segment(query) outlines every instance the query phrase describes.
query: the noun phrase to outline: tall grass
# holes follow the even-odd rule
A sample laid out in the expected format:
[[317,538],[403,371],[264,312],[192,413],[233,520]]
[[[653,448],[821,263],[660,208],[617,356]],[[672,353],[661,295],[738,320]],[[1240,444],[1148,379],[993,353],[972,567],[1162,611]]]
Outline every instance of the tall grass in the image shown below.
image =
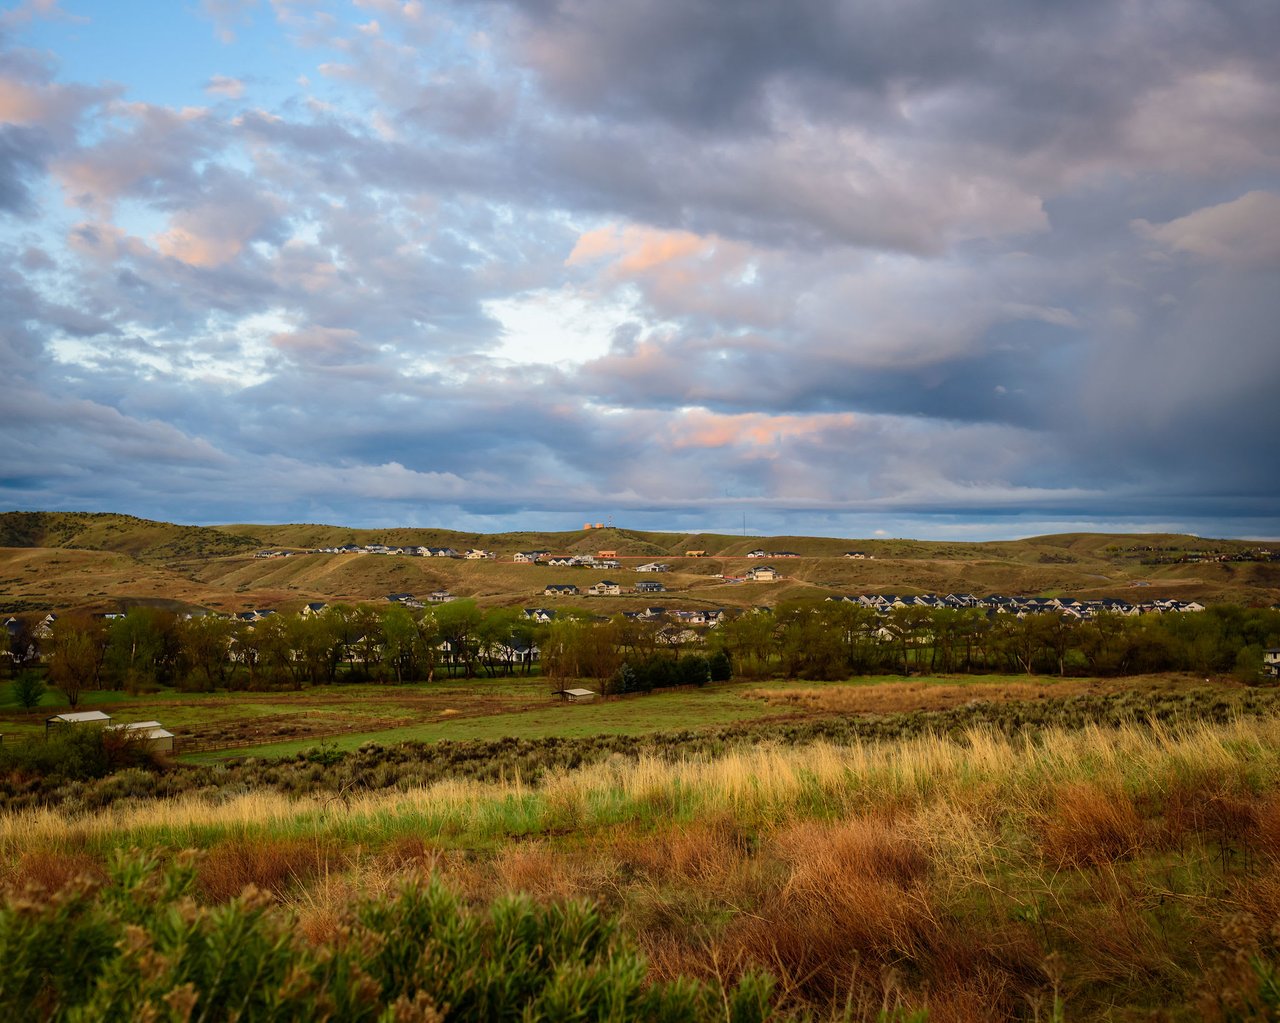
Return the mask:
[[1163,1007],[1173,1019],[1232,1018],[1230,1005],[1267,1004],[1266,984],[1280,962],[1280,860],[1280,719],[1252,718],[1212,724],[1097,727],[1017,737],[978,727],[956,736],[738,749],[718,757],[616,759],[525,783],[518,774],[500,781],[446,781],[403,791],[293,798],[262,792],[127,803],[76,816],[35,809],[0,816],[0,858],[11,893],[31,880],[52,888],[84,872],[101,874],[114,850],[202,848],[194,890],[203,903],[222,903],[248,884],[295,909],[303,931],[325,942],[342,928],[350,903],[371,891],[381,898],[404,867],[438,869],[471,898],[484,903],[515,890],[548,905],[582,897],[618,916],[664,982],[691,975],[721,987],[756,969],[773,974],[782,1008],[823,1018],[872,1021],[882,1012],[928,1010],[930,1022],[1033,1018],[1065,998],[1070,1018],[1093,1018],[1122,1005],[1115,1018],[1141,1018]]
[[896,742],[817,743],[803,747],[767,746],[674,763],[654,756],[553,773],[534,789],[517,777],[495,783],[449,780],[414,789],[343,797],[323,794],[298,799],[260,790],[208,800],[198,795],[114,805],[89,814],[37,809],[0,815],[0,857],[10,862],[31,848],[137,845],[202,846],[215,839],[257,834],[328,835],[347,841],[383,840],[405,832],[464,842],[643,823],[690,821],[726,813],[745,827],[760,828],[794,820],[829,818],[908,808],[969,815],[997,808],[1033,815],[1042,812],[1045,794],[1066,786],[1088,785],[1163,802],[1189,787],[1228,793],[1257,793],[1280,780],[1280,719],[1269,718],[1176,727],[1156,725],[1043,732],[1033,740],[973,728],[959,738],[931,736]]

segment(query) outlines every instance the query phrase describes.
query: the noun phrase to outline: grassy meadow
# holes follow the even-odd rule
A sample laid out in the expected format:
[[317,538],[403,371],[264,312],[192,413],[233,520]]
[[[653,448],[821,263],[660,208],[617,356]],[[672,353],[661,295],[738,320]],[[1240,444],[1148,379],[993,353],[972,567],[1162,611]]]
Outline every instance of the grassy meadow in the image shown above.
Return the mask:
[[192,872],[187,896],[194,915],[247,898],[314,949],[330,946],[371,899],[398,903],[404,885],[431,873],[465,906],[491,908],[519,892],[535,906],[586,903],[615,923],[644,958],[647,985],[693,977],[719,991],[765,971],[774,981],[768,1012],[777,1018],[866,1019],[992,1020],[997,1019],[1262,1019],[1275,1010],[1280,871],[1280,722],[1274,715],[1216,723],[1134,724],[1039,731],[1034,738],[976,728],[950,738],[934,734],[893,741],[749,746],[712,756],[619,758],[549,774],[533,785],[516,776],[488,782],[449,780],[405,790],[295,797],[259,791],[116,804],[88,813],[36,809],[0,817],[0,854],[9,891],[44,892],[78,884],[108,892],[125,855]]

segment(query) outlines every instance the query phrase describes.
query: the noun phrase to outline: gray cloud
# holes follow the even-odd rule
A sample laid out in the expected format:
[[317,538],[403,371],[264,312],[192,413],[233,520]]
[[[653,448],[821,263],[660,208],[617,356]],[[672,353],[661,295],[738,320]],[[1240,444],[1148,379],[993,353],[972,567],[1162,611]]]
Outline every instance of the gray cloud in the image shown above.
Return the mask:
[[[288,9],[280,17],[317,56],[330,103],[299,95],[268,108],[192,110],[130,101],[120,86],[61,83],[47,60],[12,50],[0,96],[0,210],[30,233],[0,253],[0,341],[6,364],[0,487],[19,506],[109,507],[188,520],[289,518],[502,525],[622,511],[639,523],[705,525],[710,515],[805,531],[894,522],[963,536],[967,523],[1124,523],[1280,533],[1276,404],[1276,196],[1280,194],[1280,21],[1266,4],[1156,5],[1098,2],[854,5],[825,0],[775,4],[547,2],[459,4],[438,12],[367,0],[378,29]],[[558,364],[556,326],[544,327],[548,365],[512,365],[502,354],[512,304],[567,295],[595,311],[597,356]],[[205,5],[227,39],[250,27],[251,4]]]

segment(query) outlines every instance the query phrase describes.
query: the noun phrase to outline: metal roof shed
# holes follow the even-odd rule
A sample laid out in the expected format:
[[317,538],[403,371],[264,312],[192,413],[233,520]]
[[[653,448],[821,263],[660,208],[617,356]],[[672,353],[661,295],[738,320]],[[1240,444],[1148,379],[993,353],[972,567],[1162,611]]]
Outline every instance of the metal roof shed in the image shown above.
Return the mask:
[[586,689],[577,688],[560,690],[557,694],[566,702],[588,702],[594,699],[597,694],[593,691]]
[[81,712],[70,712],[53,716],[46,719],[46,733],[52,726],[59,725],[97,724],[106,725],[111,721],[111,716],[99,711],[85,711]]
[[149,750],[161,752],[173,752],[175,738],[174,733],[167,730],[157,721],[144,721],[142,722],[132,722],[116,726],[107,726],[114,730],[122,730],[130,736],[139,736]]

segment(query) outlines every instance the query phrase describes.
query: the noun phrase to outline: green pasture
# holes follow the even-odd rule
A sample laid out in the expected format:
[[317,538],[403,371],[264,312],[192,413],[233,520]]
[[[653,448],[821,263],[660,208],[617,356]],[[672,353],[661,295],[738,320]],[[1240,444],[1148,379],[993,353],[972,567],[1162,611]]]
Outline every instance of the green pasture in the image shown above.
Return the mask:
[[[803,713],[800,709],[772,706],[750,694],[761,689],[860,688],[892,683],[919,685],[996,685],[1031,681],[1024,675],[934,676],[906,678],[895,676],[862,676],[840,682],[765,680],[738,681],[694,690],[665,691],[589,703],[564,703],[551,693],[552,683],[540,678],[473,679],[399,685],[341,684],[286,691],[193,693],[169,689],[134,695],[116,691],[83,692],[78,710],[102,709],[119,721],[156,719],[179,735],[219,725],[242,726],[292,718],[319,731],[351,729],[340,735],[281,739],[252,746],[189,755],[191,762],[210,762],[237,756],[287,756],[325,741],[339,749],[353,749],[366,742],[433,741],[473,739],[575,737],[603,734],[631,735],[735,723]],[[24,712],[13,697],[12,684],[0,685],[0,732],[10,735],[43,734],[45,717],[69,709],[61,694],[48,689],[39,708]],[[1035,683],[1052,687],[1055,678],[1036,675]],[[594,689],[599,683],[584,681],[580,685]]]

